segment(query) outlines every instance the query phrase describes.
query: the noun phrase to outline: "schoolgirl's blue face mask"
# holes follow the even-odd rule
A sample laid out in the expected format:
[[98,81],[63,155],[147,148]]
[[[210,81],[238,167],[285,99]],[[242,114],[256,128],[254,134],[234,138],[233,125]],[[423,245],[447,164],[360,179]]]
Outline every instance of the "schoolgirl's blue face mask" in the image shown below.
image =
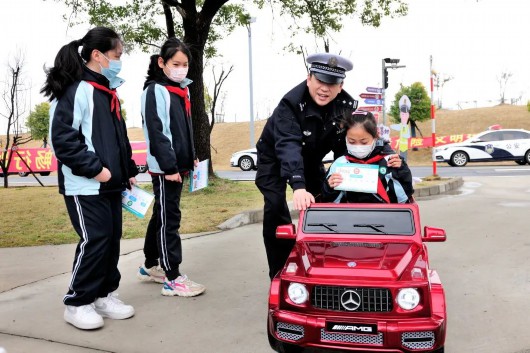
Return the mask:
[[108,60],[109,64],[108,68],[103,67],[100,63],[101,70],[101,74],[106,77],[109,81],[111,89],[113,87],[119,86],[119,83],[123,82],[121,81],[123,80],[117,77],[117,76],[121,70],[122,66],[122,62],[119,60],[114,60],[110,59],[102,53],[101,54]]

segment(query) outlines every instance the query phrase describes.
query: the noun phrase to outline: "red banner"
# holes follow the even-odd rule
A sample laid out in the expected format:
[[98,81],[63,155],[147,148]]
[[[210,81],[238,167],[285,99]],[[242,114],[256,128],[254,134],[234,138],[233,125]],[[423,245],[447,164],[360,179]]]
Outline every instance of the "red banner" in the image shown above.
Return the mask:
[[[27,168],[26,163],[33,172],[40,172],[57,171],[57,161],[50,148],[19,148],[15,151],[11,151],[12,155],[11,163],[8,172],[11,173],[27,172],[31,171]],[[9,158],[9,152],[6,157]]]
[[[437,146],[445,145],[445,144],[462,142],[467,139],[473,136],[473,134],[454,134],[456,135],[441,136],[437,136],[435,144]],[[423,148],[432,147],[432,137],[427,137],[421,138],[409,138],[409,148]],[[392,137],[391,140],[391,146],[395,149],[397,149],[399,144],[399,137]]]
[[[25,162],[33,172],[52,172],[57,170],[57,161],[54,154],[50,148],[19,148],[15,151],[11,151],[12,155],[11,163],[8,172],[13,173],[30,172],[30,170],[26,167]],[[138,165],[147,165],[146,156],[147,149],[145,141],[131,141],[132,154],[132,158],[136,163]],[[6,157],[9,158],[9,152]]]

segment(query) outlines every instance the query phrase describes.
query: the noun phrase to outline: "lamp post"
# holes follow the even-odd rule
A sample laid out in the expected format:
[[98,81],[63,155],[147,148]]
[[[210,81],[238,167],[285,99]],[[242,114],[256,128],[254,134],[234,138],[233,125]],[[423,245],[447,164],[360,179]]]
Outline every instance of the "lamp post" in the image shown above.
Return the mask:
[[248,35],[248,48],[249,54],[248,52],[249,62],[249,87],[250,123],[250,148],[253,148],[255,146],[254,131],[254,119],[253,96],[253,81],[252,58],[252,43],[251,24],[256,22],[256,17],[250,17],[247,25]]
[[[385,102],[385,91],[388,86],[388,69],[391,68],[391,69],[404,68],[407,66],[403,65],[397,65],[401,59],[397,59],[385,58],[383,59],[382,60],[382,109],[383,121],[383,125],[386,125]],[[387,64],[391,64],[388,67]]]

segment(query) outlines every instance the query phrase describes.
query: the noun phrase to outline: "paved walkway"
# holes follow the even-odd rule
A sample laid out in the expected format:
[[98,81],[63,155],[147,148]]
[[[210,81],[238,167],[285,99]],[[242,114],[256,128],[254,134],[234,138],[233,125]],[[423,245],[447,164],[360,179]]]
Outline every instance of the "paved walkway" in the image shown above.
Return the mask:
[[[246,353],[271,353],[264,331],[261,315],[266,312],[268,285],[267,266],[261,236],[261,210],[247,212],[226,222],[223,232],[183,235],[185,249],[193,248],[194,259],[186,259],[185,264],[191,279],[207,284],[207,294],[196,298],[165,298],[160,295],[160,285],[148,283],[139,283],[135,276],[135,268],[143,262],[143,239],[122,240],[120,266],[122,279],[119,290],[124,301],[134,306],[137,313],[133,318],[124,321],[106,320],[104,329],[92,331],[79,330],[64,322],[62,315],[64,308],[62,301],[68,283],[76,244],[0,249],[0,338],[0,353],[3,347],[7,353],[129,352]],[[425,191],[417,191],[417,198],[443,193],[457,188],[462,182],[461,178]],[[218,273],[226,273],[233,277],[230,282],[234,288],[226,288],[226,282]],[[247,283],[248,271],[262,275],[253,276],[252,283]],[[187,340],[183,347],[179,346],[178,337]],[[230,300],[237,295],[237,301]]]

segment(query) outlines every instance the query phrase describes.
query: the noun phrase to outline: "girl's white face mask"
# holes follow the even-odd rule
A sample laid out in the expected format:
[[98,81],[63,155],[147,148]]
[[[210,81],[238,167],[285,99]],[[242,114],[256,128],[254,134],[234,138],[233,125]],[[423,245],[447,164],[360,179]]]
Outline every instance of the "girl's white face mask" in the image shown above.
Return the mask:
[[349,154],[356,158],[361,159],[362,159],[368,156],[374,149],[376,140],[374,139],[373,143],[368,145],[361,145],[351,144],[346,141],[346,143],[347,149]]
[[165,75],[171,80],[178,83],[182,82],[187,75],[188,71],[188,67],[184,67],[172,68],[166,66],[169,72],[170,73]]

